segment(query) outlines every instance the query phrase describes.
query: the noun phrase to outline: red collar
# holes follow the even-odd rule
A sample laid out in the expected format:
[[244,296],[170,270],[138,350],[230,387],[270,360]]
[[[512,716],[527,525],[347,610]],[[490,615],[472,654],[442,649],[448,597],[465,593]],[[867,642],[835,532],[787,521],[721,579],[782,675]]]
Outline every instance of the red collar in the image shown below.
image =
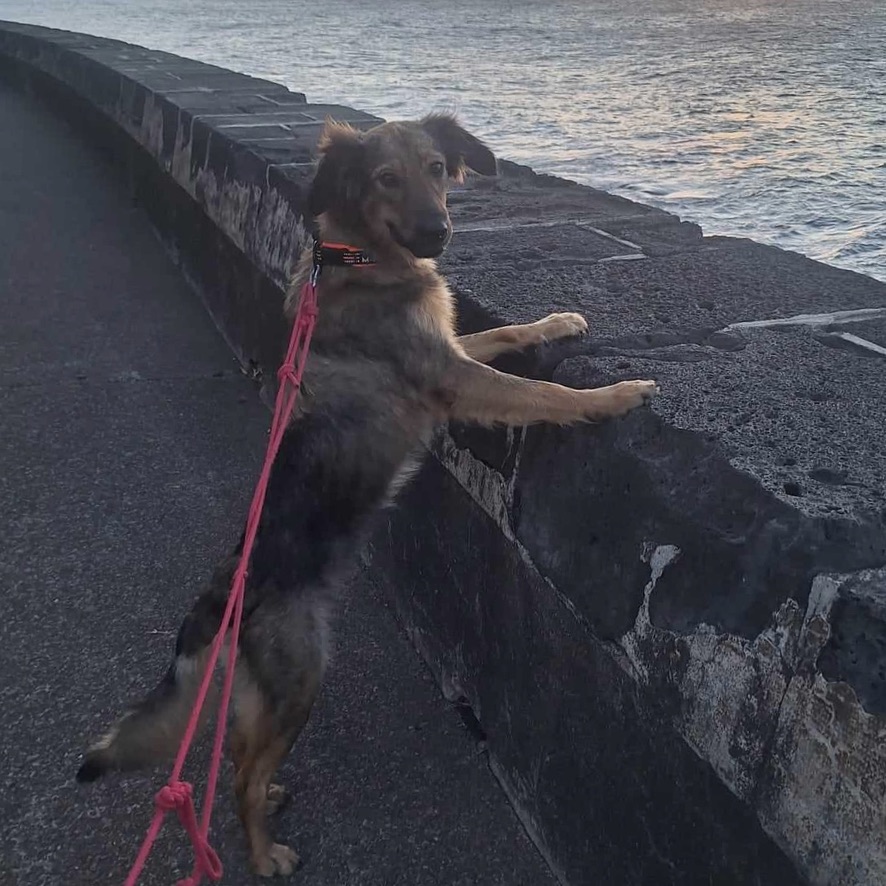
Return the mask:
[[313,248],[313,262],[315,270],[319,269],[325,266],[338,266],[351,267],[370,266],[376,264],[375,259],[365,252],[355,247],[339,243],[320,241],[315,238]]

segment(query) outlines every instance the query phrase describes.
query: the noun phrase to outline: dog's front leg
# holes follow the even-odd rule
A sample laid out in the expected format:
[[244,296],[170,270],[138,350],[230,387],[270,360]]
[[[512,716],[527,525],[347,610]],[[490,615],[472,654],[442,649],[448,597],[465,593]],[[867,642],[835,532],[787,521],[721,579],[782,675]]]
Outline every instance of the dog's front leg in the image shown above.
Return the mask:
[[596,389],[578,390],[547,382],[526,379],[500,372],[469,358],[455,358],[442,384],[449,407],[449,418],[488,425],[499,424],[521,426],[541,422],[561,424],[600,420],[620,416],[650,401],[658,390],[655,381],[641,380],[627,381]]
[[473,359],[482,363],[488,362],[502,354],[523,349],[532,345],[585,333],[588,327],[584,317],[575,313],[555,313],[533,323],[501,327],[478,333],[460,336],[457,341],[467,355]]

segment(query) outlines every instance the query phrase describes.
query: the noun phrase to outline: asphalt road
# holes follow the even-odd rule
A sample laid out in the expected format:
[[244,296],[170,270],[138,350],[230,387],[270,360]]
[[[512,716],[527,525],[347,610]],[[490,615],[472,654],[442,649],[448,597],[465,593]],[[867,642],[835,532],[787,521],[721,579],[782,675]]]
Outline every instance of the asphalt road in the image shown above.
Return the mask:
[[[73,778],[82,747],[134,697],[157,679],[168,661],[175,629],[201,579],[236,537],[260,461],[269,417],[205,313],[105,160],[52,114],[0,82],[0,483],[0,885],[39,886],[122,883],[150,817],[152,796],[165,770],[78,787]],[[295,799],[277,820],[278,838],[295,846],[304,861],[295,881],[304,886],[451,886],[540,886],[554,882],[487,769],[483,750],[445,702],[365,575],[356,581],[339,624],[337,653],[313,720],[282,774]],[[225,769],[213,836],[231,885],[251,882]],[[188,871],[187,847],[176,823],[166,828],[141,883],[170,884]],[[189,774],[200,784],[206,757],[199,754]]]

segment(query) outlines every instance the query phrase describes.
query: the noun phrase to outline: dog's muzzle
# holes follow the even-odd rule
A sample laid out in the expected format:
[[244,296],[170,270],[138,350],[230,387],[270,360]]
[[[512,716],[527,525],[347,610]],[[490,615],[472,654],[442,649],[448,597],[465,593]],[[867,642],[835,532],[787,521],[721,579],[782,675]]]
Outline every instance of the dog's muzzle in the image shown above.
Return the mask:
[[416,226],[410,239],[401,238],[398,232],[392,229],[393,234],[398,243],[407,249],[415,256],[419,258],[432,258],[437,257],[443,252],[451,237],[452,230],[449,220],[442,218],[428,220]]

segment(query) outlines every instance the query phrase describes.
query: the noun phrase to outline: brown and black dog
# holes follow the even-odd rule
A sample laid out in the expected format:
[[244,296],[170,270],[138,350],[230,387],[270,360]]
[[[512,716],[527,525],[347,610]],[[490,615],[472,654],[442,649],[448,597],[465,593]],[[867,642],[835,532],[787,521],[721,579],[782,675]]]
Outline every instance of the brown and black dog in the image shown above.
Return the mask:
[[[390,122],[362,133],[342,124],[328,123],[320,143],[320,161],[309,198],[321,241],[345,243],[373,257],[372,266],[325,268],[318,287],[319,314],[298,409],[279,450],[250,567],[230,734],[238,806],[256,871],[261,875],[290,874],[298,861],[293,850],[270,840],[266,812],[278,806],[285,792],[270,781],[307,721],[326,668],[330,619],[342,582],[372,519],[403,484],[434,430],[450,419],[487,425],[565,424],[618,417],[649,401],[657,391],[653,381],[630,381],[594,390],[579,390],[504,374],[483,364],[502,353],[585,331],[585,321],[577,314],[554,314],[535,323],[457,337],[453,297],[433,261],[446,248],[452,229],[446,206],[447,182],[461,180],[467,168],[488,176],[496,173],[495,156],[448,115],[432,115],[418,122]],[[219,568],[181,625],[173,663],[161,683],[87,752],[77,778],[89,782],[108,771],[139,767],[172,755],[178,745],[229,590],[239,547]],[[311,268],[311,249],[306,249],[286,304],[290,315]]]

